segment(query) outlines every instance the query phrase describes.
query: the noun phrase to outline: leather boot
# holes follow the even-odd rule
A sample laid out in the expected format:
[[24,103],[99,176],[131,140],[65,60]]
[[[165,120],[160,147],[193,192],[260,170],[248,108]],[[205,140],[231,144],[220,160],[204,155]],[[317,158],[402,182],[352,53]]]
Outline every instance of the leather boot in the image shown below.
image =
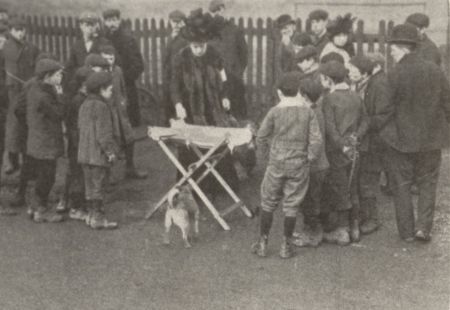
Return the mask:
[[103,202],[100,200],[92,200],[91,203],[91,212],[89,212],[89,215],[86,221],[89,227],[93,228],[94,229],[114,229],[118,227],[118,223],[113,221],[108,220],[105,216],[102,211],[102,206]]
[[266,235],[262,235],[258,240],[258,241],[253,244],[252,245],[251,250],[253,254],[255,254],[260,257],[265,257],[267,256],[267,252],[268,236]]
[[47,203],[47,202],[35,196],[33,198],[33,203],[36,207],[34,208],[33,217],[34,222],[39,223],[45,223],[43,222],[51,223],[55,223],[63,221],[63,216],[48,208]]
[[293,248],[292,250],[291,238],[285,237],[284,235],[283,240],[281,246],[279,256],[284,259],[292,258],[294,255]]

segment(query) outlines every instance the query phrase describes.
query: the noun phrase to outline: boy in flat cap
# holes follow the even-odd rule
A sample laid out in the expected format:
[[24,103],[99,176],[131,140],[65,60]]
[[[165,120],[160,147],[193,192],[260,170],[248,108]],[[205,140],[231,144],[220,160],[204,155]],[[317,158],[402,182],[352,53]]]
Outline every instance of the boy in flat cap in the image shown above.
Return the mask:
[[[436,200],[436,193],[441,161],[441,149],[449,147],[450,135],[448,123],[450,119],[450,92],[448,80],[438,66],[413,52],[419,40],[417,29],[410,24],[396,25],[388,42],[391,46],[391,54],[396,64],[389,73],[388,78],[390,89],[389,105],[385,110],[386,116],[385,121],[381,125],[380,137],[386,144],[386,148],[383,153],[386,159],[388,178],[391,182],[396,210],[397,227],[401,238],[408,242],[415,240],[430,241]],[[410,191],[413,181],[417,182],[419,190],[417,220],[414,215],[414,207]]]
[[168,42],[166,46],[166,52],[163,59],[163,95],[165,120],[164,121],[166,126],[170,125],[169,120],[175,117],[174,103],[171,101],[170,90],[170,82],[172,78],[173,70],[173,62],[176,54],[177,54],[184,48],[188,45],[188,41],[181,35],[180,31],[185,25],[186,17],[184,13],[178,10],[174,10],[169,15],[169,22],[172,29]]
[[62,123],[64,116],[64,107],[61,101],[62,90],[61,85],[63,68],[61,64],[51,59],[41,59],[36,66],[36,74],[37,82],[33,84],[27,94],[27,110],[26,114],[28,127],[27,146],[26,151],[31,161],[37,177],[36,184],[31,206],[33,212],[32,217],[35,222],[58,222],[62,220],[62,216],[55,213],[48,205],[48,196],[55,182],[57,159],[64,154],[64,143],[63,138]]
[[311,45],[307,45],[295,54],[294,59],[297,67],[300,71],[306,75],[314,76],[314,77],[320,84],[320,75],[318,72],[319,65],[317,61],[318,56],[317,51],[315,47]]
[[71,85],[76,71],[79,68],[85,65],[85,60],[88,55],[93,53],[98,55],[100,46],[110,44],[108,40],[99,33],[100,18],[95,14],[91,12],[84,12],[79,17],[79,27],[81,31],[81,35],[73,44],[70,49],[69,57],[65,65],[65,79],[64,83],[66,92],[70,98],[76,94],[78,90]]
[[311,27],[311,35],[312,43],[316,48],[319,56],[325,46],[329,42],[329,38],[327,32],[327,28],[329,15],[327,11],[320,9],[311,12],[308,17]]
[[88,96],[80,108],[78,122],[79,134],[78,157],[78,162],[82,165],[83,169],[85,186],[85,195],[88,212],[86,223],[89,227],[96,229],[112,229],[117,227],[118,223],[108,220],[105,216],[103,206],[107,176],[112,163],[117,160],[118,147],[114,138],[116,134],[112,121],[113,116],[110,106],[107,101],[111,99],[113,91],[111,72],[95,72],[88,77],[85,83],[88,94]]
[[116,52],[113,46],[107,45],[100,48],[101,55],[109,64],[108,72],[112,73],[113,93],[112,98],[107,102],[111,104],[111,109],[114,114],[114,120],[113,125],[118,129],[115,131],[121,134],[115,138],[121,150],[125,152],[126,168],[125,176],[129,178],[145,178],[147,174],[136,169],[134,162],[134,153],[135,139],[134,134],[127,111],[128,101],[125,83],[122,68],[115,64],[116,59],[115,58]]
[[351,57],[355,55],[354,47],[351,41],[351,37],[353,24],[355,18],[349,13],[343,16],[339,16],[335,19],[329,22],[327,26],[327,31],[329,38],[330,42],[327,43],[320,54],[320,59],[330,53],[335,52],[341,55],[344,59],[344,63],[347,64]]
[[422,13],[415,13],[408,16],[405,23],[409,23],[417,28],[419,35],[419,41],[416,47],[415,52],[420,55],[426,60],[434,62],[436,65],[441,66],[441,54],[438,48],[434,42],[427,36],[426,31],[430,24],[430,20],[428,16]]
[[389,103],[387,78],[383,71],[383,64],[378,63],[373,59],[363,55],[353,57],[350,61],[350,79],[356,86],[356,90],[363,102],[368,116],[368,132],[362,140],[360,147],[360,163],[359,186],[360,208],[360,230],[362,234],[369,234],[377,230],[380,225],[379,221],[376,195],[378,191],[378,187],[382,168],[382,145],[378,133],[380,129],[380,122],[387,116],[381,112],[384,112]]
[[324,234],[324,240],[341,245],[348,245],[351,241],[355,242],[359,241],[359,207],[357,191],[357,183],[355,179],[357,174],[355,162],[358,154],[357,146],[366,133],[368,125],[366,112],[361,100],[356,93],[350,90],[350,86],[345,81],[348,72],[344,65],[334,60],[320,66],[322,86],[330,91],[323,97],[323,109],[326,127],[326,151],[330,166],[330,170],[326,186],[326,207],[329,213],[335,212],[338,220],[337,228]]
[[264,155],[268,150],[268,142],[271,138],[269,161],[261,187],[260,237],[258,241],[252,245],[252,252],[261,257],[265,257],[267,253],[268,238],[273,219],[273,213],[282,201],[284,216],[284,236],[280,251],[280,258],[289,258],[293,256],[293,251],[291,245],[293,232],[295,228],[296,218],[300,205],[304,198],[309,185],[309,163],[315,160],[318,156],[319,150],[322,144],[322,138],[318,122],[314,112],[305,102],[304,94],[299,94],[299,83],[301,72],[291,72],[283,75],[278,84],[278,95],[281,100],[275,107],[271,108],[262,123],[257,135],[257,141]]
[[242,120],[247,119],[247,105],[245,92],[246,92],[243,78],[243,74],[247,66],[248,58],[248,49],[243,30],[227,19],[225,15],[226,9],[224,1],[220,0],[213,0],[210,4],[209,10],[212,13],[219,28],[219,35],[212,40],[211,44],[220,54],[224,62],[225,71],[227,75],[231,106],[230,112],[238,119]]
[[[144,70],[144,64],[143,59],[138,42],[129,28],[125,26],[121,19],[120,12],[119,10],[108,10],[103,13],[104,23],[106,30],[106,38],[111,42],[117,53],[116,62],[122,68],[125,85],[126,95],[128,99],[127,111],[130,122],[133,127],[136,127],[140,125],[140,112],[138,95],[136,83],[140,76]],[[141,179],[147,176],[145,173],[139,173],[135,174],[129,174],[128,177]]]
[[10,29],[8,39],[4,44],[3,53],[5,61],[6,85],[8,90],[9,104],[6,125],[5,148],[8,153],[9,163],[9,167],[5,172],[10,175],[19,169],[19,155],[25,151],[25,139],[26,133],[20,125],[16,116],[15,111],[19,95],[25,82],[29,80],[34,74],[36,59],[39,53],[39,49],[30,42],[26,40],[26,23],[23,19],[15,18],[10,21],[9,27]]

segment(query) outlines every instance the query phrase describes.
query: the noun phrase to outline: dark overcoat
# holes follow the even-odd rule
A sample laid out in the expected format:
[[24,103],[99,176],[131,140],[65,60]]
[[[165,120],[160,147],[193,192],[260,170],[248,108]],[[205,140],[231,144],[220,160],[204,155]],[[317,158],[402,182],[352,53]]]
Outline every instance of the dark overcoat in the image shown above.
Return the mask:
[[380,134],[382,139],[394,148],[401,152],[423,152],[437,150],[448,147],[450,143],[450,136],[448,122],[450,118],[450,91],[449,82],[440,68],[433,63],[426,61],[419,55],[415,53],[411,53],[404,56],[394,68],[388,74],[389,96],[389,104],[383,114],[387,114]]
[[62,122],[64,118],[64,107],[55,91],[53,87],[47,84],[41,82],[37,82],[32,84],[27,94],[27,111],[26,115],[28,128],[27,154],[37,159],[52,160],[56,159],[64,154],[64,146],[62,126]]
[[439,66],[441,65],[441,54],[438,48],[434,42],[430,40],[428,36],[425,33],[423,37],[419,42],[419,43],[416,48],[416,52],[426,60],[434,63]]

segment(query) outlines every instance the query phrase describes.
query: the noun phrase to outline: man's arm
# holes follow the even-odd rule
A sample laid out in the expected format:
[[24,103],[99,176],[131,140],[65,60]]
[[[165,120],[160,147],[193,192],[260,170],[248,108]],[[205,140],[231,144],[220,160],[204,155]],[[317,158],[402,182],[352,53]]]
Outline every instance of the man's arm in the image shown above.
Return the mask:
[[310,113],[311,115],[309,129],[309,140],[308,153],[308,159],[310,162],[314,161],[319,157],[321,148],[322,148],[323,142],[323,138],[320,129],[319,123],[314,111],[311,110]]

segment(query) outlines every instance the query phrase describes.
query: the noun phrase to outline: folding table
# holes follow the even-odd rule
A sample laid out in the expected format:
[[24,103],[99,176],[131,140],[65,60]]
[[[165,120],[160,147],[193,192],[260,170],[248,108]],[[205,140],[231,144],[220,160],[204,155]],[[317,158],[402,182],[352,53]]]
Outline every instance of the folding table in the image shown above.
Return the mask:
[[[168,198],[168,194],[172,189],[188,183],[222,227],[225,230],[230,230],[230,226],[222,218],[237,209],[241,209],[247,217],[253,217],[250,211],[214,167],[235,147],[250,143],[252,139],[252,134],[249,128],[229,128],[189,125],[182,122],[173,122],[171,128],[161,127],[149,127],[148,134],[153,140],[157,141],[163,151],[182,175],[182,176],[160,200],[155,206],[151,207],[146,215],[146,219],[149,219],[159,208],[165,204]],[[198,185],[208,174],[212,174],[225,190],[234,202],[231,206],[220,212],[215,207]],[[186,144],[198,156],[199,160],[193,163],[186,170],[182,165],[169,147],[167,143]],[[202,168],[206,168],[196,179],[194,174]],[[206,153],[202,152],[203,149]]]

